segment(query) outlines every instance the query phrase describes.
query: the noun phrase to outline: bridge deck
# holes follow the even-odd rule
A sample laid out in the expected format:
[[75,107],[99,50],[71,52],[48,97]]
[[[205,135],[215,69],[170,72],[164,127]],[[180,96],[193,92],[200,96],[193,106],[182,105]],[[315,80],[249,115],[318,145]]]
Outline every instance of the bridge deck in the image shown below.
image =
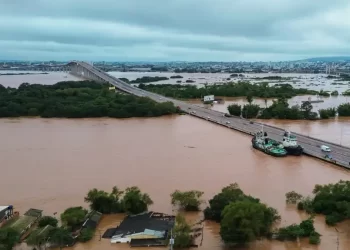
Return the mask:
[[[248,120],[237,117],[224,117],[224,113],[204,108],[197,105],[183,102],[175,99],[169,98],[134,87],[120,80],[85,62],[74,62],[79,67],[113,85],[121,91],[138,96],[146,96],[158,102],[162,102],[169,101],[173,102],[175,106],[179,106],[186,113],[190,114],[190,111],[196,111],[196,113],[192,115],[226,127],[232,129],[242,132],[246,134],[252,135],[258,131],[263,127],[266,132],[268,133],[270,138],[277,140],[282,141],[284,129],[260,123],[254,122],[253,123]],[[350,148],[333,143],[292,132],[297,138],[300,145],[304,147],[304,153],[311,156],[339,165],[344,167],[350,170]],[[320,146],[324,144],[330,146],[332,150],[331,154],[333,158],[332,160],[325,159],[326,153],[321,151]],[[230,120],[229,124],[225,123]]]

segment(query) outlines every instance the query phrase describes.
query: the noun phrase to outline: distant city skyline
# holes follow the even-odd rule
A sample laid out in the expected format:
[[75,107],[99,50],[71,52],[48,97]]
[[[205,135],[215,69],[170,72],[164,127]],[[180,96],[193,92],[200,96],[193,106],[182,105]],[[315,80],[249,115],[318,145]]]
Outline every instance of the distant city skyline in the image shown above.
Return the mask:
[[50,60],[63,61],[75,60],[96,61],[140,61],[157,62],[178,61],[201,62],[207,61],[226,62],[235,62],[239,61],[252,62],[262,61],[267,62],[303,60],[309,58],[335,56],[350,56],[350,0],[320,0],[316,1],[294,0],[214,0],[176,0],[171,1],[157,0],[130,0],[126,1],[104,0],[97,1],[89,0],[68,1],[16,0],[16,1],[0,1],[0,60],[46,61]]

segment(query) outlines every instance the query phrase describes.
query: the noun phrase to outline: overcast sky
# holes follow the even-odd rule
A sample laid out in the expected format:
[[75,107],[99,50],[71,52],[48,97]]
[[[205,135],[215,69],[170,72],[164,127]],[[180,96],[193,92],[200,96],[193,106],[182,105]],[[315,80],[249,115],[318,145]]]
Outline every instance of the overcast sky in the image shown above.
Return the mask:
[[0,59],[47,60],[70,60],[143,61],[267,61],[290,60],[324,56],[350,56],[350,0],[0,0]]

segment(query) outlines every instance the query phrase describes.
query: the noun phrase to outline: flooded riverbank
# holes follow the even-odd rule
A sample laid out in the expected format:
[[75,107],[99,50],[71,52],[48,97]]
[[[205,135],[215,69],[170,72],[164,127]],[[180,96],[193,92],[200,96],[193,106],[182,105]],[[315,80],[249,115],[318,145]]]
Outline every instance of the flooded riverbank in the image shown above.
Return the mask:
[[[88,190],[95,187],[109,191],[115,184],[121,188],[136,185],[152,197],[154,204],[150,209],[171,214],[170,193],[177,189],[197,189],[205,192],[204,198],[209,199],[230,183],[237,182],[245,193],[255,196],[279,211],[282,217],[282,225],[299,222],[304,215],[297,212],[295,208],[286,206],[284,193],[294,190],[305,195],[310,194],[315,184],[324,184],[350,178],[350,173],[343,169],[305,156],[276,159],[251,148],[250,137],[189,116],[172,116],[163,118],[141,119],[9,119],[0,119],[0,151],[2,178],[0,185],[0,195],[3,204],[13,204],[20,213],[31,207],[43,209],[48,216],[56,212],[60,213],[69,206],[84,205],[84,197]],[[340,250],[349,249],[349,231],[346,223],[340,226],[342,233],[336,234],[334,228],[326,226],[322,217],[317,217],[316,222],[317,231],[322,233],[320,250],[336,249],[336,240],[339,235]],[[205,227],[203,244],[200,249],[210,250],[215,249],[224,249],[220,240],[218,226],[214,223],[206,222]],[[303,248],[298,248],[295,243],[287,243],[263,241],[255,243],[249,248],[262,250],[303,249],[309,246],[302,241]],[[73,249],[128,249],[123,245],[111,245],[107,239],[100,240],[97,234],[95,239],[89,243],[76,245]],[[117,225],[121,216],[106,216],[98,228],[102,231],[109,227]]]

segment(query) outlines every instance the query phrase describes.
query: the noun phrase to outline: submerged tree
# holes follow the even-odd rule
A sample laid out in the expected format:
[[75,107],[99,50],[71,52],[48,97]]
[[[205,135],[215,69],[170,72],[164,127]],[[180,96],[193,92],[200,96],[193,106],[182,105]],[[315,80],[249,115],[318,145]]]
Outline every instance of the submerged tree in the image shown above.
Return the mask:
[[220,193],[216,195],[210,200],[209,201],[209,207],[207,207],[204,211],[205,218],[210,220],[214,220],[220,223],[221,219],[222,212],[226,206],[232,202],[235,202],[244,200],[248,200],[256,202],[259,202],[259,199],[246,195],[243,192],[239,187],[237,183],[233,183],[235,184],[230,184],[230,185],[223,188]]
[[44,216],[39,220],[38,225],[38,226],[42,228],[48,225],[52,226],[53,227],[57,227],[58,221],[55,217],[49,216]]
[[120,202],[121,197],[123,193],[123,192],[119,190],[116,186],[114,186],[111,193],[108,193],[102,190],[99,190],[95,188],[89,191],[86,197],[84,198],[85,202],[89,203],[90,207],[90,209],[106,214],[122,212],[123,211]]
[[78,207],[71,207],[65,210],[61,215],[61,220],[64,225],[70,230],[73,231],[82,225],[83,222],[85,221],[88,211],[80,206]]
[[296,191],[292,191],[287,193],[286,194],[286,202],[292,204],[297,204],[297,202],[299,202],[303,197],[302,195],[295,192]]
[[191,228],[187,222],[184,216],[180,214],[178,214],[175,219],[174,236],[175,240],[174,241],[174,248],[187,248],[191,246],[193,240],[190,233],[191,233]]
[[150,197],[147,193],[142,193],[140,189],[138,187],[134,186],[126,189],[124,195],[122,202],[124,210],[129,213],[133,214],[137,214],[148,210],[148,206],[152,205],[153,203],[152,199]]
[[61,249],[66,246],[69,245],[71,245],[74,241],[74,240],[69,231],[63,228],[56,228],[50,232],[49,237],[49,242],[52,244],[57,246]]
[[276,210],[272,208],[267,207],[265,204],[254,202],[248,200],[244,200],[231,203],[225,207],[222,213],[222,219],[220,225],[220,234],[225,243],[234,244],[232,245],[240,244],[244,244],[253,241],[262,236],[267,236],[271,232],[271,228],[274,222],[280,218]]
[[200,191],[196,190],[184,191],[184,192],[177,190],[171,194],[171,201],[172,205],[177,205],[182,209],[186,211],[199,211],[199,207],[202,202],[200,198],[201,198],[204,193]]
[[20,234],[14,229],[10,227],[6,227],[8,228],[0,228],[0,249],[8,250],[12,250],[15,245],[19,242],[20,238]]

